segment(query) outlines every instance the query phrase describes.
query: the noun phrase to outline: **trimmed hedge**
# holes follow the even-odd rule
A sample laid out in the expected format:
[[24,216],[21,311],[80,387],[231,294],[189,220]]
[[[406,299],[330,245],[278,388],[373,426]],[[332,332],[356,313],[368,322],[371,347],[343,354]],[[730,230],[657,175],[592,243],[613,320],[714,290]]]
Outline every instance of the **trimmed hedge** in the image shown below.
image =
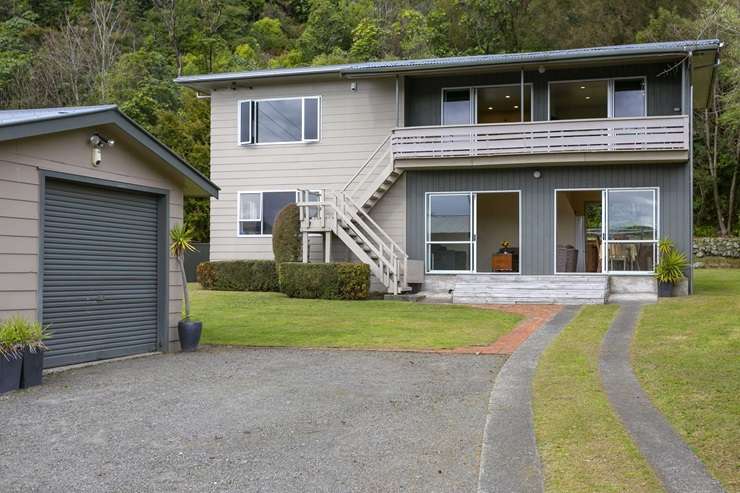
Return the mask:
[[300,228],[300,213],[297,204],[287,204],[278,214],[274,222],[272,233],[272,245],[275,261],[279,264],[285,262],[299,262],[302,252],[302,242]]
[[200,263],[197,267],[197,279],[204,289],[232,291],[279,291],[279,287],[276,263],[270,260],[245,260],[243,261],[221,261]]
[[342,299],[349,300],[367,299],[369,294],[370,280],[370,270],[368,264],[356,263],[300,263],[289,262],[280,264],[279,275],[280,290],[289,297],[298,298]]

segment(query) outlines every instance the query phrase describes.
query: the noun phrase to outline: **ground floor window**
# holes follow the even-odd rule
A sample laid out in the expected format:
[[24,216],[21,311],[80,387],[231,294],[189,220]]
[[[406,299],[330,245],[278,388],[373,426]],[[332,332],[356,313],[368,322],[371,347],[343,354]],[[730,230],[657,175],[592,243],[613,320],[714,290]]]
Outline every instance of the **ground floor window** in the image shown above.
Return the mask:
[[658,232],[658,190],[654,188],[567,190],[555,190],[555,273],[639,272],[648,273],[653,271],[656,264]]
[[428,193],[426,197],[426,230],[425,240],[426,271],[432,273],[476,272],[487,273],[519,273],[520,238],[519,192],[515,191]]
[[[250,191],[238,193],[238,236],[268,236],[272,234],[274,222],[277,215],[286,205],[297,202],[297,191]],[[319,192],[311,192],[308,200],[318,200]]]

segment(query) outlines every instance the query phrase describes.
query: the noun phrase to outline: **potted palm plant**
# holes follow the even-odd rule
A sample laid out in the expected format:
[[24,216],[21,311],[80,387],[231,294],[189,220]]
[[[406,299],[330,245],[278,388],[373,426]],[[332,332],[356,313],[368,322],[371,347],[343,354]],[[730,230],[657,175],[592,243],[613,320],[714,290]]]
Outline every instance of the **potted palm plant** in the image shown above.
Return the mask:
[[0,323],[0,394],[19,388],[22,368],[23,345],[24,337],[22,326],[18,321],[18,317],[13,317]]
[[50,334],[47,327],[43,326],[40,322],[30,322],[23,319],[18,322],[24,324],[23,359],[20,386],[22,388],[26,388],[42,384],[42,379],[44,352],[48,349],[43,340],[50,338]]
[[683,253],[676,249],[673,243],[670,239],[662,239],[658,245],[660,257],[659,261],[655,269],[655,276],[658,282],[658,293],[659,297],[669,297],[673,295],[673,287],[685,278],[684,271],[688,265],[688,261],[686,257]]
[[196,321],[190,319],[190,303],[184,263],[184,256],[186,252],[193,252],[197,250],[192,244],[192,234],[191,230],[183,225],[177,225],[170,230],[170,248],[172,255],[176,257],[180,269],[182,281],[185,310],[185,317],[178,324],[178,333],[182,351],[187,352],[196,351],[200,340],[202,328],[202,322]]

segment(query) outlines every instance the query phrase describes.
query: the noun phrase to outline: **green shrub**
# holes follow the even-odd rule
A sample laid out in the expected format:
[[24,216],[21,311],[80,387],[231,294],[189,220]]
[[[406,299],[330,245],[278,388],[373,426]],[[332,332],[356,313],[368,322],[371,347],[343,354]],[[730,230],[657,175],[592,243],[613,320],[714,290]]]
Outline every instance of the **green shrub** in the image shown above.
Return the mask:
[[279,274],[281,292],[290,297],[299,298],[341,299],[351,300],[367,299],[369,293],[370,277],[369,265],[358,263],[323,263],[309,264],[288,262],[280,265]]
[[655,277],[660,282],[676,284],[680,282],[685,276],[683,271],[688,267],[688,262],[687,258],[683,253],[676,249],[673,243],[670,239],[660,239],[658,246],[660,255],[660,259],[655,268]]
[[246,260],[242,261],[229,261],[203,262],[197,266],[197,279],[204,289],[231,291],[279,291],[276,263],[270,260]]
[[369,295],[370,281],[370,269],[369,265],[362,263],[336,263],[338,275],[338,282],[339,298],[348,300],[367,299]]
[[298,206],[295,204],[287,204],[278,214],[273,225],[272,236],[272,245],[275,261],[279,264],[285,262],[295,262],[299,261],[302,253],[302,244],[300,228],[300,215]]

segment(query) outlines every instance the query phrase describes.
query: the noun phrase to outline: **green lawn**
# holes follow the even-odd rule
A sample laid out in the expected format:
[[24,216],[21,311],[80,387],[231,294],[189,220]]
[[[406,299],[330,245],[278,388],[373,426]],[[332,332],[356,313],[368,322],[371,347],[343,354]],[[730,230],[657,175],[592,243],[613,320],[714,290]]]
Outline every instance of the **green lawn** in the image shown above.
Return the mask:
[[440,349],[489,344],[512,329],[519,320],[519,316],[491,310],[449,305],[432,305],[387,301],[345,301],[292,299],[277,293],[231,292],[201,290],[197,284],[190,284],[192,301],[192,317],[203,321],[204,326],[202,340],[203,344],[217,344],[261,346],[371,348]]
[[663,299],[658,305],[646,307],[643,312],[632,347],[634,368],[641,383],[654,402],[702,460],[714,476],[720,480],[727,491],[740,492],[740,270],[736,269],[696,270],[696,295],[688,298]]
[[650,492],[661,491],[660,483],[611,408],[602,387],[598,370],[598,361],[601,343],[617,310],[617,305],[586,306],[546,350],[539,362],[533,386],[534,393],[533,402],[534,421],[538,447],[543,462],[546,491],[570,493],[613,492]]

